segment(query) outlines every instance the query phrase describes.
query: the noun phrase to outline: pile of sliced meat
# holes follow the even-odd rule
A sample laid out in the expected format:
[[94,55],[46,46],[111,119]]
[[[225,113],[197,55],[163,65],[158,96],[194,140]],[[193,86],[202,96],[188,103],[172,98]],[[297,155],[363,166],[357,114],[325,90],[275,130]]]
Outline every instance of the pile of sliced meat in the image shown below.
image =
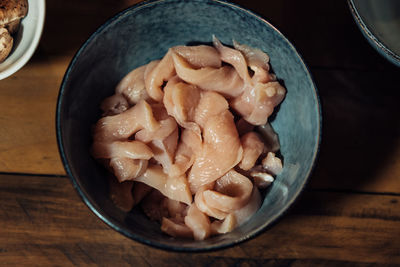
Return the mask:
[[138,204],[150,219],[160,221],[162,231],[174,237],[184,237],[202,240],[212,235],[229,232],[249,219],[261,206],[260,188],[267,188],[274,180],[274,176],[282,170],[282,162],[275,154],[279,149],[278,138],[267,121],[274,109],[284,98],[286,91],[269,71],[269,57],[261,50],[233,42],[234,49],[224,45],[213,36],[213,46],[178,46],[170,48],[163,58],[137,68],[126,75],[116,87],[115,94],[105,99],[101,105],[103,116],[94,126],[91,154],[114,175],[110,180],[110,196],[117,206],[127,212]]

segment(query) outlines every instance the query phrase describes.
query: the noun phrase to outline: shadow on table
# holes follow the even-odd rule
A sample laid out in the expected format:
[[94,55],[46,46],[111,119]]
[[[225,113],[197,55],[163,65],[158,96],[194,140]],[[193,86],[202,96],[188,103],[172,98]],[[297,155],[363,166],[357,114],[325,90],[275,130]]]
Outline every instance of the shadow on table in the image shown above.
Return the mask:
[[99,27],[110,18],[119,12],[140,1],[138,0],[120,0],[116,1],[108,0],[72,0],[68,1],[46,1],[46,18],[45,25],[38,52],[45,50],[47,54],[58,56],[73,55],[90,35]]

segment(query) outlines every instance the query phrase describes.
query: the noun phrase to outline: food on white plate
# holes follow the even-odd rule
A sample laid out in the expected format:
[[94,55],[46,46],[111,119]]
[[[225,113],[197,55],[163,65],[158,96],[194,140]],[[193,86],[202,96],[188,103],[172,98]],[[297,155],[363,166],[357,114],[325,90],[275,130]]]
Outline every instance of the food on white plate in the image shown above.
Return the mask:
[[115,94],[105,99],[100,106],[104,113],[94,127],[91,154],[114,175],[110,184],[110,193],[115,205],[127,212],[138,204],[149,218],[160,222],[162,231],[173,237],[202,240],[214,235],[227,233],[244,223],[260,208],[261,198],[259,190],[268,187],[283,168],[282,161],[276,154],[280,149],[278,137],[269,123],[268,118],[285,97],[286,90],[270,71],[268,55],[262,51],[233,41],[234,49],[223,44],[213,36],[213,46],[178,46],[170,48],[162,59],[150,62],[131,71],[116,85]]
[[0,63],[4,61],[7,58],[11,51],[14,43],[12,35],[14,35],[18,31],[21,19],[25,17],[28,11],[28,0],[0,0]]
[[7,58],[11,51],[13,46],[13,39],[12,37],[6,28],[0,28],[0,62],[2,62]]

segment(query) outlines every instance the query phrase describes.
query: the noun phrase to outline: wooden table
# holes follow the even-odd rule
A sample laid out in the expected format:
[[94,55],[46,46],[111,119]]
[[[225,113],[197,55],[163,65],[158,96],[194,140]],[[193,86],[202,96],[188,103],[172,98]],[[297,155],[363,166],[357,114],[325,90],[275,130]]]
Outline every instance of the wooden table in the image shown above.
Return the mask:
[[307,188],[299,201],[274,227],[254,239],[232,248],[209,253],[173,253],[151,248],[126,238],[105,225],[83,204],[66,176],[58,154],[55,131],[55,109],[59,87],[64,73],[75,52],[87,37],[108,18],[137,1],[87,0],[54,1],[48,0],[45,29],[37,51],[28,64],[14,75],[0,82],[0,266],[88,265],[133,266],[189,265],[193,266],[320,265],[324,266],[400,264],[400,69],[387,62],[371,48],[356,26],[345,1],[332,0],[236,1],[266,17],[293,42],[310,68],[320,93],[323,111],[323,135],[318,165]]

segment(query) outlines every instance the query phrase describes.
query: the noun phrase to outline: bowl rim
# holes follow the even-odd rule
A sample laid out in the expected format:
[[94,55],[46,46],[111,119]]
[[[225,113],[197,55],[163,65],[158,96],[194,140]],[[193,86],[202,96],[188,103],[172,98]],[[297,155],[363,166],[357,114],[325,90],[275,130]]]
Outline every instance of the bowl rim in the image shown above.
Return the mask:
[[374,35],[370,29],[366,24],[362,18],[357,8],[356,7],[354,0],[347,0],[349,8],[354,19],[358,27],[364,36],[375,50],[393,64],[399,67],[400,67],[400,55],[397,54],[385,45],[378,37]]
[[[12,75],[21,69],[31,58],[35,52],[41,38],[45,22],[46,11],[46,7],[45,0],[33,0],[34,3],[37,3],[38,7],[37,25],[35,33],[31,43],[29,45],[25,52],[12,63],[10,65],[6,70],[0,71],[0,81]],[[29,9],[28,12],[29,14]]]
[[292,43],[275,27],[260,15],[235,3],[232,3],[227,0],[194,0],[198,2],[213,2],[228,6],[246,13],[270,27],[286,42],[295,53],[305,70],[313,90],[313,94],[316,100],[317,105],[316,109],[318,121],[315,150],[312,156],[312,162],[304,179],[298,190],[278,214],[270,218],[256,229],[237,239],[230,243],[219,245],[212,244],[206,247],[196,248],[198,247],[186,247],[169,245],[159,242],[146,239],[141,236],[125,230],[119,226],[119,223],[100,209],[94,201],[82,187],[79,181],[74,177],[65,153],[63,142],[63,133],[60,119],[62,102],[65,91],[66,84],[72,70],[77,60],[80,55],[94,38],[112,23],[131,11],[140,9],[147,6],[165,2],[175,1],[177,0],[148,0],[133,5],[115,14],[99,27],[90,36],[80,47],[73,57],[68,67],[62,80],[57,100],[56,113],[56,131],[57,143],[63,166],[73,186],[82,200],[95,215],[101,219],[106,225],[132,240],[149,246],[155,248],[176,252],[209,252],[229,248],[254,238],[267,230],[277,223],[293,206],[305,188],[315,168],[320,150],[322,131],[322,120],[321,103],[317,88],[313,79],[311,73],[304,60]]

